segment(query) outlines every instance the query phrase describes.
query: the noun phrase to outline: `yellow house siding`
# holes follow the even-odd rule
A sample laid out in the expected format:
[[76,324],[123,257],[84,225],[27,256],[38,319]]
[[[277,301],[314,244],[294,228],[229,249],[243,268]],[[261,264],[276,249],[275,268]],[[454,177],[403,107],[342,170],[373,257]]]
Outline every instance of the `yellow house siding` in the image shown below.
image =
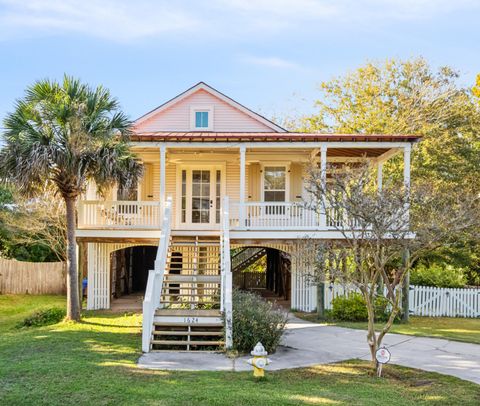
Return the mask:
[[303,181],[302,177],[303,173],[303,165],[297,162],[293,162],[290,166],[290,201],[294,202],[297,201],[301,201],[302,199],[303,185]]
[[249,167],[249,171],[248,194],[248,200],[255,202],[261,200],[261,172],[261,168],[259,163],[252,163]]

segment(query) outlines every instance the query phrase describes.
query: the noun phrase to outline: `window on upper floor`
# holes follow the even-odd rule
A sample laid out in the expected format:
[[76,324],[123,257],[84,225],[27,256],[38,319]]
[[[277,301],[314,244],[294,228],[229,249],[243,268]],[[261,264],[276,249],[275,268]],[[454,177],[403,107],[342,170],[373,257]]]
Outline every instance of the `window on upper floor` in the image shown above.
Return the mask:
[[213,131],[213,106],[191,106],[191,131]]
[[207,111],[195,111],[195,128],[208,128],[209,126],[209,112]]

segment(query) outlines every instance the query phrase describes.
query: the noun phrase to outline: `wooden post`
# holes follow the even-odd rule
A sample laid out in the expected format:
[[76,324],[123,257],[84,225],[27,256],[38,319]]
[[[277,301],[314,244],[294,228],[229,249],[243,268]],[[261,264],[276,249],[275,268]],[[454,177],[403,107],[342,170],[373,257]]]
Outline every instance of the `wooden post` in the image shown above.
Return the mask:
[[80,310],[82,310],[83,292],[83,280],[87,275],[88,271],[87,250],[87,244],[84,242],[77,242],[78,264],[78,269],[79,291],[79,300]]
[[[327,145],[322,143],[321,148],[321,157],[320,161],[321,179],[321,186],[324,194],[326,190],[327,178]],[[323,201],[322,206],[323,213],[320,213],[320,228],[325,229],[327,225],[326,216],[326,200],[325,196],[322,197]]]
[[239,198],[240,202],[239,203],[239,219],[240,227],[243,228],[245,227],[245,194],[246,172],[246,148],[243,144],[240,148],[240,185]]
[[[404,278],[402,288],[402,310],[403,312],[402,317],[402,321],[406,323],[409,321],[409,303],[410,281],[410,271],[408,270]],[[408,249],[405,249],[403,253],[403,266],[407,267],[410,260],[410,253]]]
[[163,218],[163,212],[165,208],[165,202],[166,196],[165,198],[166,190],[166,147],[167,146],[163,145],[160,147],[160,206],[161,213],[160,214],[160,218]]
[[405,210],[406,220],[406,224],[409,225],[409,212],[410,204],[409,206],[410,200],[410,162],[411,148],[411,144],[407,144],[404,148],[404,168],[403,172],[404,178],[404,185],[406,196],[406,206]]
[[383,163],[381,162],[379,162],[377,168],[377,183],[378,191],[381,192],[383,187]]
[[322,320],[325,319],[325,283],[323,282],[318,282],[317,287],[317,315],[318,319]]

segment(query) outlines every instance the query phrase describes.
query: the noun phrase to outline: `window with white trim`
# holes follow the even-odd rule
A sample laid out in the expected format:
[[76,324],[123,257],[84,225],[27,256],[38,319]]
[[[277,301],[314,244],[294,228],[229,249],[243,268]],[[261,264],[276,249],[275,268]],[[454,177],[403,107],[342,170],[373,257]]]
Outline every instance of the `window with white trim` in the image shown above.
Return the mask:
[[194,130],[201,131],[213,131],[213,106],[191,106],[191,130],[196,131]]
[[264,169],[264,202],[286,202],[286,166],[265,166]]
[[209,112],[207,111],[195,111],[195,127],[198,128],[208,128],[209,126]]

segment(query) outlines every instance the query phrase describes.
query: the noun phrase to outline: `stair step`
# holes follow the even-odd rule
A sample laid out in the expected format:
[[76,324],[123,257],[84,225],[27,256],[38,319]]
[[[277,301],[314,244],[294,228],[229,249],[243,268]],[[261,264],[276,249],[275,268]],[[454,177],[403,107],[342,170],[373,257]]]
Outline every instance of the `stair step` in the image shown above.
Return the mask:
[[182,282],[205,283],[220,283],[222,278],[218,275],[183,275],[165,274],[164,277],[166,282]]
[[183,341],[171,340],[157,340],[153,339],[155,340],[151,340],[151,344],[156,345],[192,345],[213,346],[219,346],[224,345],[224,341],[195,341],[187,340]]
[[191,332],[185,331],[166,331],[160,330],[162,331],[153,331],[153,335],[176,336],[222,336],[224,332],[218,331],[189,331]]
[[[185,297],[211,297],[216,295],[214,294],[208,294],[204,293],[200,294],[198,293],[184,294],[166,293],[162,293],[162,296],[166,296]],[[175,288],[171,288],[171,289],[175,289]],[[177,288],[177,289],[181,289],[179,288]],[[201,289],[203,289],[202,287]]]
[[154,320],[153,325],[157,327],[198,327],[222,327],[223,329],[223,323],[221,322],[198,323],[193,324],[184,322],[169,322],[159,321],[155,321]]
[[171,244],[172,249],[173,248],[186,247],[190,247],[194,246],[199,247],[219,247],[219,242],[205,242],[203,241],[198,243],[185,241],[186,242],[175,242]]
[[192,309],[158,309],[154,312],[156,316],[165,316],[163,315],[172,316],[177,316],[198,317],[220,317],[221,313],[219,310]]

